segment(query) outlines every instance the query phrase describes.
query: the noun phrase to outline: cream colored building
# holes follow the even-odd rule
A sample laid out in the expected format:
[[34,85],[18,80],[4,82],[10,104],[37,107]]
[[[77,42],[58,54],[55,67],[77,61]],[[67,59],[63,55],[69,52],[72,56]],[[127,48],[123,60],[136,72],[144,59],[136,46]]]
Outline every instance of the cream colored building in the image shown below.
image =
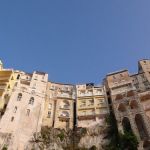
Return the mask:
[[71,129],[73,128],[74,116],[74,112],[75,94],[75,87],[72,85],[68,84],[64,84],[58,83],[48,82],[47,91],[47,95],[45,105],[45,109],[43,121],[43,126],[47,126],[56,128],[67,129]]
[[0,122],[0,134],[6,134],[6,136],[2,139],[0,141],[1,148],[2,148],[7,138],[7,133],[11,133],[11,142],[8,147],[9,150],[21,150],[25,149],[25,146],[34,133],[36,133],[40,131],[42,125],[42,121],[44,109],[44,105],[46,93],[46,89],[48,80],[48,76],[46,73],[38,72],[37,71],[32,74],[28,74],[23,72],[20,72],[19,76],[20,76],[19,80],[17,81],[9,100],[9,102],[4,115],[3,116]]
[[106,116],[109,112],[108,107],[106,94],[105,87],[103,86],[94,86],[94,84],[93,84],[89,83],[91,84],[86,84],[76,85],[77,95],[76,109],[76,113],[77,127],[89,127],[93,125],[100,124],[102,124]]

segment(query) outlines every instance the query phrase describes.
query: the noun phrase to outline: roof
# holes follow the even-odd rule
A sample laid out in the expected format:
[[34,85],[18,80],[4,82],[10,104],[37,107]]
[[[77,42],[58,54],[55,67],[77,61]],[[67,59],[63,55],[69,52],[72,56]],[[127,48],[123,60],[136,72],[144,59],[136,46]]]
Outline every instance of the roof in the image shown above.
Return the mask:
[[107,74],[107,76],[109,76],[120,73],[128,71],[127,69],[124,69],[122,70],[110,73]]

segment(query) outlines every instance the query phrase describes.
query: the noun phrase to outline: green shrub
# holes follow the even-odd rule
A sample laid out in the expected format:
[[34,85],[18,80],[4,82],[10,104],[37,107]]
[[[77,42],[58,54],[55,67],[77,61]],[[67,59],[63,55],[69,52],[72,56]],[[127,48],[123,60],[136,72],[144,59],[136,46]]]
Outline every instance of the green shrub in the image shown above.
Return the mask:
[[60,139],[60,141],[63,141],[65,136],[64,135],[64,134],[61,130],[61,133],[57,135]]
[[3,150],[7,150],[7,146],[5,146],[1,149]]
[[94,145],[88,150],[96,150],[97,149],[95,145]]

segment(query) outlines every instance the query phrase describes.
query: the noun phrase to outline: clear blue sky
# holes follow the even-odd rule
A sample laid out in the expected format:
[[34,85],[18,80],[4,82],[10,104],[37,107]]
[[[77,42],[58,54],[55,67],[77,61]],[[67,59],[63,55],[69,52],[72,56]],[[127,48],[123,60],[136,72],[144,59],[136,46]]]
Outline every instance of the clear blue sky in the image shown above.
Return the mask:
[[104,77],[106,73],[118,70],[124,68],[128,68],[132,74],[137,71],[137,60],[144,58],[150,58],[150,0],[8,0],[0,0],[0,58],[4,61],[5,67],[23,70],[27,72],[31,72],[35,70],[43,71],[49,73],[49,79],[56,82],[75,83],[93,82],[100,83]]

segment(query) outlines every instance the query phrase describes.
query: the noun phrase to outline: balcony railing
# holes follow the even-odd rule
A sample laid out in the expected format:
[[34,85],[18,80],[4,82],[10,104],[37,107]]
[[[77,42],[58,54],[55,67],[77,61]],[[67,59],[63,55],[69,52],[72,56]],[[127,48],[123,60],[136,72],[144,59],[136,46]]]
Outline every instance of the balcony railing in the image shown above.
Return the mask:
[[69,115],[61,114],[60,113],[59,118],[70,118],[70,116]]
[[63,110],[68,109],[66,110],[70,109],[70,107],[66,105],[62,106],[60,106],[60,109],[65,109]]
[[0,81],[9,81],[10,77],[11,76],[7,77],[0,77]]
[[6,86],[0,86],[0,90],[2,90],[6,88]]
[[78,116],[78,120],[93,120],[94,119],[95,120],[96,119],[96,115],[81,115],[83,116]]

